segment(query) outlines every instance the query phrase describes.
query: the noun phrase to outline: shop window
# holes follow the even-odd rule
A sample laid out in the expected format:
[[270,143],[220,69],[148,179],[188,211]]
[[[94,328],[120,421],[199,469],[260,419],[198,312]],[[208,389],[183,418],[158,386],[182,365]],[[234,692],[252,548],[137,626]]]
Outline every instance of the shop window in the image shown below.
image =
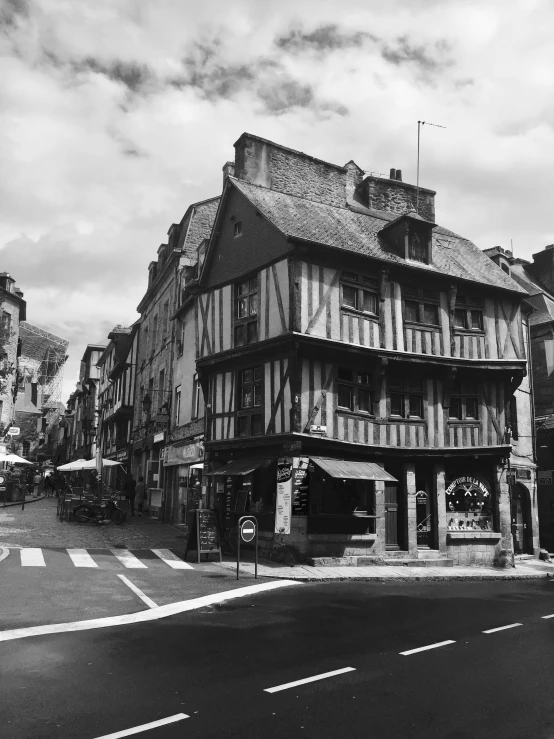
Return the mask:
[[458,329],[472,331],[483,331],[483,310],[479,298],[472,296],[457,295],[456,300],[456,305],[454,313],[454,327]]
[[405,418],[423,418],[424,414],[423,401],[424,397],[423,388],[423,381],[416,378],[411,379],[396,377],[392,376],[389,381],[390,387],[390,415]]
[[235,346],[241,346],[253,343],[258,341],[258,279],[256,277],[242,283],[235,285],[234,332]]
[[447,485],[445,498],[447,518],[447,530],[452,531],[493,531],[493,515],[492,496],[487,486],[480,480],[471,476],[463,476],[454,480]]
[[372,400],[372,391],[371,378],[370,374],[339,367],[337,371],[337,402],[338,408],[356,412],[371,414],[373,413]]
[[431,290],[427,290],[413,286],[406,286],[403,288],[404,298],[404,318],[405,322],[418,323],[435,326],[440,325],[439,312],[439,296],[438,292]]
[[377,281],[371,278],[366,277],[347,272],[343,272],[341,276],[341,309],[359,311],[372,316],[378,316],[378,304]]
[[466,381],[456,380],[450,396],[450,404],[449,415],[450,419],[463,420],[479,420],[479,399],[476,382],[470,381]]
[[254,436],[263,434],[262,391],[262,367],[255,367],[243,370],[239,374],[239,390],[238,394],[239,402],[239,408],[237,418],[237,436]]
[[[374,485],[371,481],[361,480],[341,479],[323,476],[318,484],[314,486],[312,512],[327,515],[371,517],[375,516],[375,500]],[[370,533],[374,531],[374,518],[365,521]]]

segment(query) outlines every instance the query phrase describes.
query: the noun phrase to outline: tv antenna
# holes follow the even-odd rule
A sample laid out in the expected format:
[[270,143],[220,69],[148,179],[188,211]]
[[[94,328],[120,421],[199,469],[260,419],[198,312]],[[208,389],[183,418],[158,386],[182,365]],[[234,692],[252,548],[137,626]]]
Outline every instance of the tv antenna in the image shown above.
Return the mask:
[[417,174],[416,197],[416,213],[418,213],[419,205],[419,181],[420,159],[420,134],[421,126],[426,125],[430,125],[434,127],[439,127],[445,129],[446,127],[441,125],[423,121],[418,121],[418,127],[417,150]]

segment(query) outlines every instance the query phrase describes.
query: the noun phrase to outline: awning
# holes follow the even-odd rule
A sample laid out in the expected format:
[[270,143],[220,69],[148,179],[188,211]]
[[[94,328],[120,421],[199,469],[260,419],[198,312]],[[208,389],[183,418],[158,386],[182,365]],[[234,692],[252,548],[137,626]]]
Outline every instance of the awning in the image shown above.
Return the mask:
[[204,468],[204,464],[202,463],[198,463],[194,464],[189,465],[189,469],[202,469]]
[[361,479],[377,481],[397,482],[397,479],[383,469],[378,465],[374,463],[349,461],[318,457],[310,457],[311,460],[332,477],[343,479]]
[[236,460],[228,463],[218,470],[206,474],[215,476],[240,475],[246,475],[265,464],[269,460],[263,459],[251,459],[247,460]]

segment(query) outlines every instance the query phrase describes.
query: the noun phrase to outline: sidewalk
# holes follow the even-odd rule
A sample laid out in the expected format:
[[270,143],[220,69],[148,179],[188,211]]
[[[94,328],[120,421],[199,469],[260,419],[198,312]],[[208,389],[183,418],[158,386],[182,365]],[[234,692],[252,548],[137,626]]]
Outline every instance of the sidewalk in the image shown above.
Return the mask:
[[[25,496],[25,506],[30,503],[36,502],[44,499],[47,496],[40,494],[38,498],[30,494]],[[2,502],[0,505],[0,512],[3,508],[14,507],[19,506],[21,509],[23,501],[19,500],[14,502]]]
[[[263,560],[258,562],[258,577],[301,581],[306,582],[351,581],[387,582],[394,581],[404,582],[431,581],[449,581],[522,580],[554,578],[554,565],[536,560],[526,560],[517,563],[515,568],[502,569],[482,567],[453,567],[445,568],[394,566],[332,567],[315,567],[304,565],[286,566]],[[250,576],[254,575],[254,561],[241,561],[240,572]],[[236,561],[224,555],[224,561],[221,566],[227,569],[236,571]]]

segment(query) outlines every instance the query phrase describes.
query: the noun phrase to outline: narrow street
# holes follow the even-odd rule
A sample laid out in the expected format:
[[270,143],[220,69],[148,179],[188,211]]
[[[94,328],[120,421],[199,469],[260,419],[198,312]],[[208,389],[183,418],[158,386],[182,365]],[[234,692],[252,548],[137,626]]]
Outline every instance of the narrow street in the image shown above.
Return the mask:
[[553,586],[548,580],[535,583],[460,583],[394,586],[371,584],[309,584],[243,599],[150,623],[80,633],[33,637],[0,644],[2,663],[2,694],[11,696],[3,711],[4,739],[99,738],[170,719],[175,722],[143,728],[148,739],[215,736],[232,737],[364,737],[369,730],[394,739],[426,736],[441,739],[551,737],[554,729],[552,631],[554,620]]

